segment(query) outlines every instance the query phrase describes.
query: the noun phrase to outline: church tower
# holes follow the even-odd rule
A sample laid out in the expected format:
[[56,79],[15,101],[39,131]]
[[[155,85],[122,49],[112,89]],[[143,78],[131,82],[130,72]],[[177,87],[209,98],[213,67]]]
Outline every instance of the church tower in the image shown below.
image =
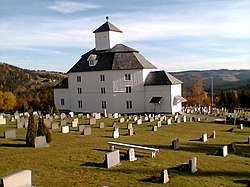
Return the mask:
[[106,17],[107,21],[102,25],[94,31],[95,35],[95,48],[97,51],[101,50],[105,50],[110,49],[116,45],[122,43],[122,36],[121,38],[122,31],[120,30],[108,21],[108,17]]

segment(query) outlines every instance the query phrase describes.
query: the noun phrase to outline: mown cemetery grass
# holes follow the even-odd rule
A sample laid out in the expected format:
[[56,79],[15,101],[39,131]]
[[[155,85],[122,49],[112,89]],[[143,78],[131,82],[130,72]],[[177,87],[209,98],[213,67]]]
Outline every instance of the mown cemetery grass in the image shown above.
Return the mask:
[[[163,123],[162,127],[158,128],[157,132],[152,132],[152,127],[156,122],[145,122],[141,125],[133,124],[135,135],[131,136],[127,136],[126,122],[121,124],[117,122],[120,129],[120,136],[117,140],[112,138],[112,124],[115,119],[100,119],[96,125],[92,125],[92,134],[87,136],[80,135],[77,128],[71,128],[71,132],[67,134],[60,133],[60,130],[51,130],[52,134],[52,141],[49,148],[31,148],[25,147],[25,143],[26,129],[17,129],[17,139],[3,139],[3,131],[10,128],[15,128],[15,123],[10,122],[6,125],[0,125],[0,177],[2,177],[23,169],[28,169],[32,170],[32,179],[34,186],[56,186],[114,186],[161,186],[163,185],[151,179],[160,177],[160,173],[163,168],[168,169],[170,182],[164,185],[166,186],[245,186],[250,180],[250,145],[246,143],[247,138],[250,134],[250,127],[244,127],[244,130],[237,129],[233,132],[226,132],[229,129],[237,126],[212,123],[208,121],[173,124],[168,126]],[[109,151],[107,141],[114,141],[139,145],[143,145],[160,149],[155,158],[151,158],[150,154],[136,153],[137,161],[131,162],[125,159],[126,150],[121,150],[121,165],[113,168],[106,169],[103,165],[105,153]],[[198,171],[194,173],[180,171],[174,168],[187,161],[193,156],[197,157],[197,165]],[[235,141],[237,150],[235,153],[230,153],[225,157],[217,156],[216,153],[223,145],[227,145]],[[203,133],[207,133],[209,137],[213,131],[216,131],[216,139],[208,138],[208,141],[204,143],[198,140]],[[170,148],[171,143],[175,138],[180,138],[180,150],[174,150]],[[99,122],[104,120],[105,124],[105,129],[99,129]],[[88,120],[80,120],[79,124],[87,124]]]

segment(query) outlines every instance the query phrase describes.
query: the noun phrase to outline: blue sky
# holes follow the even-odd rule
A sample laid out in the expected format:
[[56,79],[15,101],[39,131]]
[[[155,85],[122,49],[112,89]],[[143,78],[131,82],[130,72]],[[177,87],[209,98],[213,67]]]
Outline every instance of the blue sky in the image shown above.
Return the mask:
[[38,70],[50,70],[66,72],[75,64],[82,55],[94,47],[94,36],[93,31],[106,21],[105,17],[109,15],[109,21],[123,31],[123,43],[128,46],[138,50],[147,59],[157,67],[169,71],[199,70],[216,69],[250,69],[250,0],[191,0],[128,0],[124,1],[106,0],[93,0],[89,1],[79,0],[0,0],[0,62],[5,62],[22,68]]

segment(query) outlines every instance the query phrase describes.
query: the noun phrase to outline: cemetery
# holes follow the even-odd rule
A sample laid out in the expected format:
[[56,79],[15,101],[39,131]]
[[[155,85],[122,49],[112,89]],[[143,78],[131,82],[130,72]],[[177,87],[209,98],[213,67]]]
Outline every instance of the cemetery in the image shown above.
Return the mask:
[[[143,114],[139,115],[107,114],[105,118],[101,113],[93,114],[85,114],[77,115],[73,113],[56,116],[44,116],[44,122],[52,135],[52,141],[47,144],[45,136],[37,136],[34,148],[25,146],[25,141],[27,129],[27,114],[23,121],[23,125],[19,125],[21,118],[16,116],[14,121],[12,115],[6,115],[6,124],[0,125],[0,156],[1,160],[0,171],[0,176],[3,186],[15,186],[15,182],[23,178],[22,182],[28,186],[129,186],[181,186],[245,186],[250,183],[250,126],[243,124],[245,128],[238,128],[239,125],[219,123],[205,116],[198,116],[180,115],[176,117],[168,115]],[[233,127],[234,131],[227,131]],[[185,120],[194,118],[195,120]]]

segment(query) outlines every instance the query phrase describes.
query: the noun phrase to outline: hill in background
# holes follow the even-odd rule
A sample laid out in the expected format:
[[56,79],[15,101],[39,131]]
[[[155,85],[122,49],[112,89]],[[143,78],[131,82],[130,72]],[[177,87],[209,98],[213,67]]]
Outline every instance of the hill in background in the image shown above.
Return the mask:
[[26,94],[40,88],[45,85],[49,83],[54,84],[58,83],[61,79],[65,78],[67,76],[63,73],[58,72],[40,71],[36,71],[24,69],[4,63],[0,63],[0,91],[5,91],[3,92],[9,91],[15,94],[15,95],[19,95]]
[[[49,83],[53,85],[57,84],[58,82],[66,77],[65,73],[58,72],[44,71],[37,71],[24,69],[4,63],[0,63],[0,91],[9,91],[17,95],[24,93],[34,92],[34,90],[38,90],[45,85]],[[213,77],[214,92],[218,93],[222,90],[237,90],[250,89],[250,70],[229,70],[223,69],[219,70],[192,71],[174,72],[170,73],[182,81],[184,86],[187,91],[192,91],[192,76],[198,76],[202,77],[205,91],[210,92],[211,88],[211,77]]]

